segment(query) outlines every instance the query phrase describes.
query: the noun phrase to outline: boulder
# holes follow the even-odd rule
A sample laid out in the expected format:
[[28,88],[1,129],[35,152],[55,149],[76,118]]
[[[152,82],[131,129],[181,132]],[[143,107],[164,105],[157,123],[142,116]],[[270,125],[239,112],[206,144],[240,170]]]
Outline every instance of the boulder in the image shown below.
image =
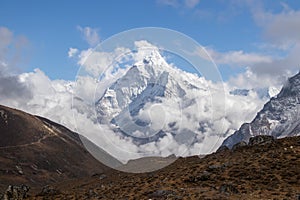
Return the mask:
[[238,194],[239,192],[238,190],[234,185],[230,184],[222,184],[219,189],[220,194],[221,193],[234,194]]
[[41,192],[38,194],[41,196],[51,196],[55,195],[60,194],[60,191],[51,186],[47,185],[43,187]]
[[274,142],[274,140],[275,140],[273,136],[265,135],[260,135],[252,137],[249,140],[249,141],[248,145],[252,146],[255,145],[259,145],[268,144]]
[[175,196],[176,194],[176,192],[171,190],[157,190],[154,192],[149,194],[148,196],[151,197],[158,197],[156,198],[168,197]]
[[17,186],[11,185],[10,184],[4,194],[3,199],[6,200],[22,200],[28,197],[28,194],[27,194],[29,191],[30,187],[29,187],[25,185]]

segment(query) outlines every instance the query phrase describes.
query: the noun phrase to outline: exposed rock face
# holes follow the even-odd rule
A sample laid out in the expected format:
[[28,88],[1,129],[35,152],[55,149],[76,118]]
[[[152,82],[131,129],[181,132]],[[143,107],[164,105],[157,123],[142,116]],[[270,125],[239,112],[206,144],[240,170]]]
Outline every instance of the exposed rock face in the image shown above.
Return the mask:
[[246,123],[242,125],[240,129],[226,139],[224,141],[222,145],[231,148],[233,147],[233,145],[241,141],[249,142],[250,137],[258,135],[270,135],[276,138],[281,138],[283,137],[300,135],[300,72],[294,76],[288,79],[286,83],[283,87],[279,94],[275,97],[271,98],[269,102],[266,103],[261,111],[257,115],[251,123]]

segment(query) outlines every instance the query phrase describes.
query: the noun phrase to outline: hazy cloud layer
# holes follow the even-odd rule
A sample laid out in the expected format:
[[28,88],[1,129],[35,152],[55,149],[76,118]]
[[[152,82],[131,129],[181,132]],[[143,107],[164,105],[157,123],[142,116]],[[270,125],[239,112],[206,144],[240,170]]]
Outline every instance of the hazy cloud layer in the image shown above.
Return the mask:
[[157,3],[163,5],[171,6],[177,8],[177,7],[182,8],[182,6],[190,9],[194,8],[199,4],[200,0],[157,0]]
[[245,67],[246,66],[252,65],[258,63],[271,63],[272,61],[272,57],[270,56],[264,55],[257,53],[248,53],[241,50],[237,51],[231,51],[222,53],[216,51],[211,48],[206,48],[206,49],[215,62],[219,63],[220,64],[227,64],[231,66]]
[[100,39],[100,38],[98,34],[98,30],[90,27],[85,27],[77,26],[77,28],[82,34],[83,38],[89,45],[93,47],[97,45],[98,43],[99,45]]

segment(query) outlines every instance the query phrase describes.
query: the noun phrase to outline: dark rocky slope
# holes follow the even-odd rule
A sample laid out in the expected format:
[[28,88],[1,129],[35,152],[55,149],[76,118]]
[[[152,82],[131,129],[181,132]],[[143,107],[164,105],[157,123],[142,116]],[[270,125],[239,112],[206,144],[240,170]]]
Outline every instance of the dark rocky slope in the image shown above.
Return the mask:
[[51,184],[82,177],[89,177],[93,174],[103,172],[109,168],[96,160],[83,146],[79,135],[58,124],[44,118],[31,115],[21,111],[3,106],[0,106],[0,191],[5,190],[10,184],[13,185],[25,184],[33,189],[42,187],[47,184]]

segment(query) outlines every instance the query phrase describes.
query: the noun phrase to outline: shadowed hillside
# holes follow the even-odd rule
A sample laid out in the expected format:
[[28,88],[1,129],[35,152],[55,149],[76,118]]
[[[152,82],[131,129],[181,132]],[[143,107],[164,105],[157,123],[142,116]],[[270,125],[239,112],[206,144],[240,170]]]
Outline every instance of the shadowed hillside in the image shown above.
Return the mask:
[[31,189],[39,188],[45,185],[82,177],[88,177],[96,173],[100,173],[109,168],[99,162],[86,151],[80,140],[79,135],[62,126],[43,118],[31,115],[18,110],[12,109],[4,106],[0,106],[0,190],[2,191],[6,189],[8,185],[25,184],[31,187]]

